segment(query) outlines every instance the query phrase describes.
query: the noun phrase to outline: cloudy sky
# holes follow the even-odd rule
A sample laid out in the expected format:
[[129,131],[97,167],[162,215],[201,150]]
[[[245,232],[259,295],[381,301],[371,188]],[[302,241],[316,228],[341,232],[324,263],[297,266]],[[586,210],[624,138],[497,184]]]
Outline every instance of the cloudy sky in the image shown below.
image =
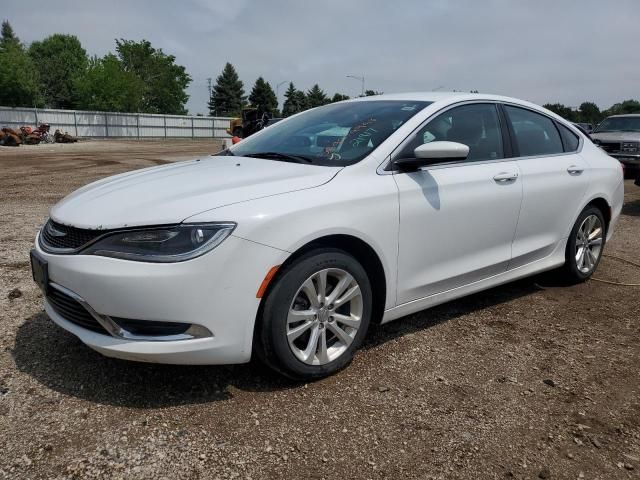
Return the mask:
[[[595,101],[602,108],[628,98],[640,98],[640,61],[638,33],[640,28],[640,0],[269,0],[95,1],[57,0],[45,8],[46,15],[36,14],[29,8],[4,9],[0,16],[7,18],[25,44],[57,32],[77,35],[88,53],[102,55],[114,49],[114,38],[145,39],[177,57],[177,62],[185,66],[193,79],[188,107],[192,113],[206,112],[207,78],[218,76],[227,60],[236,66],[247,92],[260,74],[275,88],[279,82],[293,81],[297,88],[307,89],[317,82],[330,95],[338,91],[352,96],[360,93],[361,84],[347,75],[365,76],[365,88],[388,92],[431,90],[476,90],[528,99],[536,103],[559,102],[575,107],[585,100]],[[286,85],[279,87],[281,100]]]

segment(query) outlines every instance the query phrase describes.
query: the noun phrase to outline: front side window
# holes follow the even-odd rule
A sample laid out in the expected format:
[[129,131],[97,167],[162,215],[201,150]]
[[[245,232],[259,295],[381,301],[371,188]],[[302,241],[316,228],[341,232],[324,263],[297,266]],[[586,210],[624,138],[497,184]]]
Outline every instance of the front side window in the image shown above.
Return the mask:
[[437,141],[450,141],[464,144],[469,147],[469,154],[466,161],[477,161],[499,159],[504,158],[504,153],[502,139],[497,110],[495,104],[482,104],[470,104],[452,108],[432,119],[415,133],[412,139],[403,149],[400,158],[410,158],[414,156],[413,150],[422,144]]
[[419,101],[370,100],[334,104],[310,110],[286,121],[280,122],[268,127],[258,135],[247,138],[231,148],[230,153],[234,155],[290,161],[296,161],[318,165],[344,166],[358,162],[371,153],[399,127],[432,102]]
[[555,154],[564,152],[562,141],[559,133],[553,121],[545,116],[526,109],[505,105],[505,109],[510,120],[515,136],[516,143],[519,151],[519,156],[531,156]]

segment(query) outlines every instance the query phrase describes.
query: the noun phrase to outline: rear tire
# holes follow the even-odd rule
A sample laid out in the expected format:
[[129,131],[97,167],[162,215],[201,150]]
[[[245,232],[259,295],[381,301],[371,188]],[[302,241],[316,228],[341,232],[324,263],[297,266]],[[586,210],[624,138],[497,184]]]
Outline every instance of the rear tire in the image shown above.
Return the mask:
[[606,226],[603,214],[599,208],[592,206],[587,206],[580,214],[573,227],[567,242],[565,257],[565,264],[560,270],[563,279],[570,283],[578,283],[583,282],[590,278],[596,270],[603,253],[606,240]]
[[291,379],[308,381],[323,378],[340,370],[349,364],[367,333],[372,311],[372,292],[370,282],[364,269],[357,260],[342,250],[330,248],[312,250],[296,260],[279,273],[275,283],[268,293],[262,309],[262,315],[256,327],[255,352],[267,365]]

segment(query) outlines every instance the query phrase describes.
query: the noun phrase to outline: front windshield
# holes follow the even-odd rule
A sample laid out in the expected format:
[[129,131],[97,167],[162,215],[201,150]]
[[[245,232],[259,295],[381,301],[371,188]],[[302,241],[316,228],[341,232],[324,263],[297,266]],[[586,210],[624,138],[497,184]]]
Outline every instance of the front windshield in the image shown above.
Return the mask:
[[423,101],[370,100],[332,104],[307,111],[295,117],[268,127],[258,135],[243,140],[231,148],[231,154],[239,156],[251,156],[285,160],[320,165],[343,166],[358,162],[368,155],[411,117],[431,103]]
[[606,119],[595,129],[594,133],[607,132],[619,131],[640,132],[640,116],[635,117],[610,117]]

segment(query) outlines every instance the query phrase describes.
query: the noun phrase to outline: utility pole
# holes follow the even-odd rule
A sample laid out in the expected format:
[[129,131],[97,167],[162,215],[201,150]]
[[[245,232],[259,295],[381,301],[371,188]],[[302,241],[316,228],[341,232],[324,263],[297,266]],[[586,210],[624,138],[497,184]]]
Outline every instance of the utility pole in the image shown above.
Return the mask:
[[276,85],[276,98],[278,102],[278,106],[279,104],[279,88],[284,84],[288,82],[287,80],[281,82]]
[[[209,97],[209,102],[211,101],[212,87],[212,78],[208,76],[207,81]],[[215,109],[214,107],[214,117],[215,115]]]
[[361,82],[361,96],[364,96],[365,92],[365,79],[364,75],[362,76],[348,75],[345,77],[350,78],[362,81]]

